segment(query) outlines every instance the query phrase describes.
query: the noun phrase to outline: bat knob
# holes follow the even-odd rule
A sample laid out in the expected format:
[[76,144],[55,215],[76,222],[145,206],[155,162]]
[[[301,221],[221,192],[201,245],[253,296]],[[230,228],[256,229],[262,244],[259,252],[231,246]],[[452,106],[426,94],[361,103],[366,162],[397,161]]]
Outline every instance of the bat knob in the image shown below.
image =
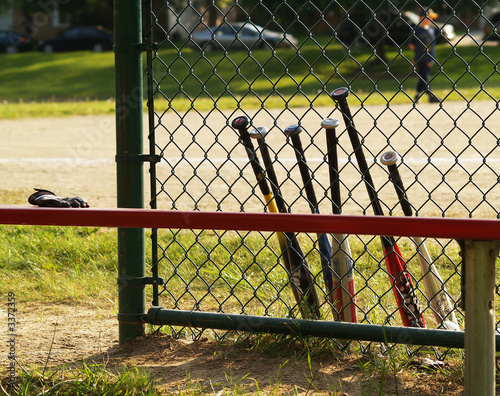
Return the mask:
[[232,127],[236,129],[242,129],[248,126],[249,122],[249,121],[248,117],[244,116],[239,116],[232,121]]
[[255,139],[262,139],[266,136],[269,131],[267,127],[263,126],[259,127],[257,127],[253,129],[253,130],[249,132],[250,136]]
[[330,95],[333,100],[338,101],[345,98],[349,95],[349,89],[345,87],[341,87],[336,89]]
[[399,161],[399,156],[397,152],[393,151],[386,151],[388,152],[383,153],[380,158],[380,162],[384,165],[390,166],[395,164]]
[[321,121],[321,127],[327,129],[333,129],[337,128],[339,124],[339,120],[335,118],[326,118]]
[[290,136],[298,135],[302,130],[302,128],[300,125],[296,124],[292,124],[285,128],[284,133],[285,135]]

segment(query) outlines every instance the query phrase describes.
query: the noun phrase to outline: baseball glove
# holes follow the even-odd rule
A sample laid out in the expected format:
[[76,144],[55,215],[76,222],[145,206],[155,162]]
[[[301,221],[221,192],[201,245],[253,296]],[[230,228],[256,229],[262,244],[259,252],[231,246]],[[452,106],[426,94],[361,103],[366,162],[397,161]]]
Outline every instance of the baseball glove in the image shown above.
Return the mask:
[[36,205],[42,207],[60,207],[67,208],[71,207],[76,208],[88,208],[89,206],[84,200],[78,197],[68,198],[64,198],[57,196],[52,192],[47,190],[35,188],[35,192],[28,198],[28,202],[33,205]]

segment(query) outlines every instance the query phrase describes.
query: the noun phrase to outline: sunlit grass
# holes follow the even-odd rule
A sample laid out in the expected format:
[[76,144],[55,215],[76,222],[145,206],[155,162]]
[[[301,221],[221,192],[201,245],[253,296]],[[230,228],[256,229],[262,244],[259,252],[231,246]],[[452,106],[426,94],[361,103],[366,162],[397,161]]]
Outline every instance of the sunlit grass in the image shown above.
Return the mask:
[[89,364],[83,362],[77,367],[64,365],[56,368],[37,368],[21,371],[16,381],[15,394],[20,395],[78,395],[124,395],[152,396],[161,394],[154,387],[154,381],[146,371],[128,367],[116,368],[108,367],[104,364]]
[[0,231],[0,270],[3,281],[0,285],[0,293],[15,292],[18,300],[30,302],[38,301],[87,303],[96,298],[113,300],[116,295],[116,273],[117,269],[116,230],[92,228],[47,227],[13,226],[1,226]]
[[93,100],[71,101],[62,101],[26,102],[20,101],[13,103],[8,103],[0,104],[0,119],[14,119],[44,117],[59,117],[77,115],[102,115],[106,114],[115,115],[115,102],[113,98],[108,100]]
[[[202,111],[217,108],[221,110],[324,106],[332,105],[328,93],[340,86],[347,86],[353,90],[353,104],[359,99],[367,104],[410,103],[414,96],[417,79],[411,61],[413,56],[409,48],[387,48],[385,61],[374,55],[372,49],[352,47],[349,52],[327,36],[315,36],[313,40],[306,37],[299,46],[298,51],[282,49],[273,52],[266,50],[245,50],[202,52],[178,42],[178,47],[161,48],[153,62],[155,100],[158,111],[185,111],[192,108]],[[112,114],[114,110],[115,87],[113,54],[83,52],[47,54],[34,52],[11,55],[0,55],[2,87],[0,95],[0,118],[59,116],[74,114]],[[431,84],[438,95],[446,100],[492,100],[500,96],[500,77],[497,64],[500,54],[499,46],[464,46],[454,47],[448,44],[437,45],[437,63],[434,68]]]

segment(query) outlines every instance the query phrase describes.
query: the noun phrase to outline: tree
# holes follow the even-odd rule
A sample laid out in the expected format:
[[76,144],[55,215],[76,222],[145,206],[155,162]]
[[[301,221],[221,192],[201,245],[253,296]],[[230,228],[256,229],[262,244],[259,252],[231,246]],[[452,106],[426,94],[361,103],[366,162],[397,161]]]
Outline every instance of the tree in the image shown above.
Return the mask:
[[15,8],[20,10],[28,25],[33,25],[33,18],[37,16],[48,15],[53,15],[55,11],[67,15],[69,23],[76,25],[81,24],[102,25],[112,29],[113,23],[113,0],[0,0],[0,10],[6,10],[10,8]]
[[333,15],[335,22],[329,28],[333,34],[337,34],[343,29],[345,34],[353,41],[344,44],[349,45],[363,45],[371,48],[379,59],[385,60],[385,50],[388,44],[392,44],[391,38],[387,39],[387,32],[405,24],[400,17],[400,12],[407,11],[417,11],[423,7],[431,7],[442,15],[451,15],[452,11],[465,12],[471,12],[475,14],[488,3],[488,0],[465,1],[461,0],[333,0],[266,0],[240,0],[239,2],[254,22],[264,26],[271,21],[278,23],[283,29],[291,33],[306,35],[319,23],[325,20],[326,15]]
[[334,1],[326,0],[311,0],[307,1],[299,0],[270,0],[266,1],[252,0],[240,0],[240,5],[245,9],[252,21],[257,24],[265,26],[272,22],[279,24],[281,28],[291,33],[301,34],[307,32],[308,28],[312,26],[317,22],[321,15],[336,7]]

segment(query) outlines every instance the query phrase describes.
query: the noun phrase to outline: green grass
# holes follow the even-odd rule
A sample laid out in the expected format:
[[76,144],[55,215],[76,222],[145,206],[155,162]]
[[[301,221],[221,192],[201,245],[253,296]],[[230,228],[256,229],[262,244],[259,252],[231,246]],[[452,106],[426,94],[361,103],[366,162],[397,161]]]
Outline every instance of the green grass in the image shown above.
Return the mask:
[[[270,314],[277,316],[300,315],[287,283],[287,279],[276,255],[279,250],[276,238],[251,232],[242,239],[234,233],[226,233],[222,236],[211,231],[195,232],[182,231],[161,233],[160,245],[168,251],[168,260],[163,260],[160,276],[164,277],[169,291],[160,297],[163,304],[189,310],[196,306],[206,311],[243,312],[249,314]],[[115,299],[117,266],[116,230],[102,228],[14,226],[1,226],[0,231],[0,269],[5,280],[0,286],[0,293],[14,292],[20,301],[82,302],[94,299]],[[381,324],[387,320],[387,315],[394,316],[392,322],[399,323],[399,317],[392,293],[388,291],[388,277],[386,273],[379,239],[367,240],[351,238],[351,248],[356,259],[357,299],[360,320]],[[442,246],[432,243],[429,247],[451,295],[456,298],[459,294],[460,282],[454,263],[459,262],[457,248],[451,244],[444,255]],[[310,238],[301,234],[301,243],[317,282],[320,300],[325,301],[324,287],[318,252],[314,249]],[[398,242],[404,257],[410,260],[409,266],[414,275],[420,271],[413,247],[405,238]],[[325,304],[322,309],[324,319],[333,320],[331,309]],[[432,316],[428,310],[427,317],[432,327]],[[420,293],[420,302],[425,303],[425,297]]]
[[93,228],[14,226],[1,226],[0,231],[0,270],[4,281],[0,286],[0,294],[6,295],[10,291],[14,291],[21,301],[32,302],[39,301],[83,303],[95,298],[104,299],[113,299],[116,294],[116,273],[117,269],[116,230]]
[[47,54],[38,52],[19,53],[10,56],[4,54],[0,55],[2,65],[0,76],[5,83],[2,89],[0,100],[5,100],[10,102],[23,101],[48,101],[53,102],[92,99],[98,99],[102,100],[114,98],[114,57],[112,52],[96,53],[84,51],[80,52]]
[[50,395],[65,396],[82,395],[97,396],[101,395],[120,396],[152,396],[161,394],[155,390],[153,380],[146,371],[135,368],[125,368],[112,369],[103,364],[88,364],[84,362],[77,368],[64,365],[54,369],[33,369],[21,372],[17,381],[17,390],[16,395]]
[[114,99],[109,99],[105,101],[97,100],[78,100],[59,102],[53,101],[35,102],[37,101],[26,102],[20,101],[13,103],[8,103],[0,104],[0,119],[13,119],[43,117],[59,117],[75,115],[92,115],[115,114],[115,103]]
[[[153,65],[155,78],[160,82],[161,93],[155,96],[159,108],[183,111],[195,106],[199,110],[219,109],[278,107],[332,105],[327,93],[339,86],[349,85],[363,101],[371,104],[408,103],[415,91],[416,80],[411,67],[412,52],[406,48],[400,50],[387,48],[387,62],[382,62],[370,50],[353,47],[350,53],[326,36],[316,36],[302,40],[299,52],[279,48],[274,54],[267,50],[254,50],[250,57],[247,51],[230,51],[226,57],[223,52],[211,52],[201,56],[200,51],[182,46],[161,49]],[[0,94],[0,118],[17,118],[29,116],[61,116],[69,114],[111,114],[114,110],[115,85],[114,68],[114,56],[112,52],[99,53],[81,52],[48,54],[34,52],[10,55],[0,54],[2,90]],[[467,46],[453,47],[443,44],[436,47],[439,65],[434,68],[433,87],[437,94],[447,100],[491,99],[500,96],[500,76],[498,72],[499,46]]]

